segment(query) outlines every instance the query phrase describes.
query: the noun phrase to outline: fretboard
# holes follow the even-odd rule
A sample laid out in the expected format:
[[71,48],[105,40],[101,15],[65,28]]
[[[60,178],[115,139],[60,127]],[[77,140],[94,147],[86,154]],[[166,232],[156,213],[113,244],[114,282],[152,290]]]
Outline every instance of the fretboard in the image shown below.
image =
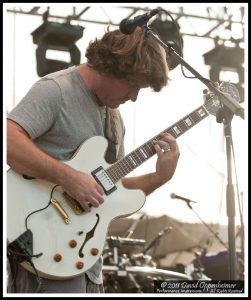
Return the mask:
[[143,163],[153,156],[156,152],[154,145],[154,141],[161,139],[161,134],[166,133],[170,133],[173,137],[177,138],[187,131],[202,120],[209,115],[209,114],[203,105],[198,108],[180,120],[151,139],[138,148],[127,155],[123,158],[119,160],[108,168],[107,167],[106,171],[113,183],[115,183],[124,177]]

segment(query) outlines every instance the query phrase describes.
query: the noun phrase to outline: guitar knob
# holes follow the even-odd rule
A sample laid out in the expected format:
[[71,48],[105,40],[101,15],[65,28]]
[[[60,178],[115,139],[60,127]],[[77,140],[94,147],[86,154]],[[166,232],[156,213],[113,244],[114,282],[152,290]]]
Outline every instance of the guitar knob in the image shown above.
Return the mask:
[[91,248],[91,253],[94,257],[95,256],[99,253],[99,250],[96,248]]
[[75,248],[77,246],[77,242],[75,240],[71,240],[69,241],[69,245],[71,248]]
[[76,264],[77,269],[82,269],[84,265],[85,264],[81,261],[77,261]]
[[54,259],[56,262],[60,262],[62,259],[62,258],[61,254],[57,253],[54,255]]

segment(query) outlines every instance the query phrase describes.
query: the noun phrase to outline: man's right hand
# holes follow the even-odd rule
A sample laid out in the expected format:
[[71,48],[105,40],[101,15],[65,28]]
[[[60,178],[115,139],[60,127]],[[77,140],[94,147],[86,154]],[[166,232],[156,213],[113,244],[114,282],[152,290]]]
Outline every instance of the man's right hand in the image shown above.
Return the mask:
[[85,211],[89,213],[90,209],[89,204],[96,208],[105,201],[103,197],[104,192],[102,188],[95,180],[92,176],[86,173],[81,172],[74,170],[68,174],[66,181],[62,185],[63,190],[73,198],[78,201]]

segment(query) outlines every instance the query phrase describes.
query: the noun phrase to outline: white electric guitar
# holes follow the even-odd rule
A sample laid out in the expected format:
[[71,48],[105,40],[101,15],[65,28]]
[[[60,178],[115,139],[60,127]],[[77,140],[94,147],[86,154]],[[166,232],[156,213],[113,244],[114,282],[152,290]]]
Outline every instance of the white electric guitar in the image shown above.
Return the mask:
[[[104,156],[107,146],[107,142],[105,138],[98,136],[89,139],[83,143],[71,160],[64,162],[72,167],[92,175],[105,191],[104,203],[97,208],[92,207],[90,212],[86,213],[77,202],[64,192],[61,187],[43,180],[28,178],[17,173],[10,169],[7,174],[7,235],[9,252],[16,254],[21,253],[19,260],[23,267],[32,272],[36,269],[40,276],[53,279],[65,279],[77,276],[91,268],[96,262],[102,253],[109,225],[112,220],[119,217],[130,215],[141,209],[145,202],[145,194],[139,190],[129,190],[123,187],[121,179],[155,154],[154,141],[159,139],[159,134],[115,163],[110,165],[105,161]],[[205,118],[210,114],[215,114],[219,108],[219,100],[215,95],[210,94],[204,104],[161,133],[167,132],[177,138]],[[237,100],[238,91],[234,86],[228,83],[223,83],[221,89],[222,91],[230,94]]]

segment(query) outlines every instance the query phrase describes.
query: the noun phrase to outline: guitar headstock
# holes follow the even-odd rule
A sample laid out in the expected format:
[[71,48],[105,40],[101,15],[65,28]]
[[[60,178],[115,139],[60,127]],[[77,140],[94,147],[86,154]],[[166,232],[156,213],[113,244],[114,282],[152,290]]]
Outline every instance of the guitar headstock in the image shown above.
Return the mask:
[[[204,105],[209,113],[215,116],[216,116],[218,110],[222,107],[221,103],[219,99],[219,96],[212,92],[205,94],[205,101]],[[238,102],[240,102],[240,96],[238,90],[235,85],[232,84],[228,82],[222,82],[219,86],[219,90],[224,93],[228,94]]]

